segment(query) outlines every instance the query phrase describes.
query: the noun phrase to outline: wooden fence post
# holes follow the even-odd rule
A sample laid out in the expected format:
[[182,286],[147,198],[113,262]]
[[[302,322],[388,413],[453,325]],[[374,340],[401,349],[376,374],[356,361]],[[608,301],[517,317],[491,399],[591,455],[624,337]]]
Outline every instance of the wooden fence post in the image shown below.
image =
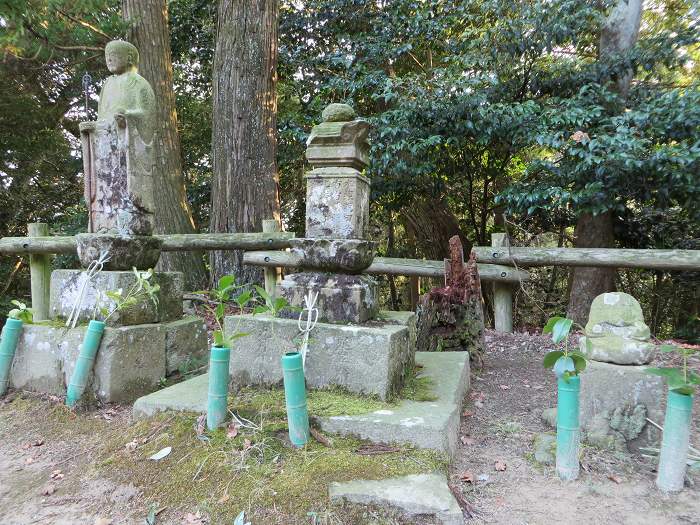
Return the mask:
[[[276,290],[276,286],[280,276],[280,268],[275,267],[269,268],[265,267],[264,272],[265,290],[270,297],[275,297]],[[280,226],[278,221],[274,219],[262,220],[262,228],[264,233],[272,233],[280,231]]]
[[[49,320],[50,290],[51,264],[51,256],[44,254],[30,254],[31,298],[31,307],[33,311],[34,321]],[[29,223],[27,226],[29,237],[44,237],[49,236],[49,228],[47,223]]]
[[[493,292],[494,328],[496,332],[507,333],[512,333],[513,329],[513,288],[511,284],[500,282],[494,282]],[[491,235],[492,247],[507,247],[510,242],[506,233],[494,233]]]

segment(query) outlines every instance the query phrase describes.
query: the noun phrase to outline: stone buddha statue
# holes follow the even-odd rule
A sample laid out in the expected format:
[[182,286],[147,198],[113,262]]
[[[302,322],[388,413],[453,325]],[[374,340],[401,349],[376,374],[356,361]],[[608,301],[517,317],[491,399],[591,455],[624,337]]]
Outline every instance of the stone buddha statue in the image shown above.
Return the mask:
[[139,56],[136,47],[126,41],[116,40],[108,43],[105,49],[106,64],[112,74],[105,82],[100,93],[97,121],[80,123],[85,179],[85,197],[89,212],[89,232],[122,236],[152,235],[153,231],[154,201],[153,174],[154,158],[152,149],[155,125],[155,95],[148,81],[138,74],[137,69]]

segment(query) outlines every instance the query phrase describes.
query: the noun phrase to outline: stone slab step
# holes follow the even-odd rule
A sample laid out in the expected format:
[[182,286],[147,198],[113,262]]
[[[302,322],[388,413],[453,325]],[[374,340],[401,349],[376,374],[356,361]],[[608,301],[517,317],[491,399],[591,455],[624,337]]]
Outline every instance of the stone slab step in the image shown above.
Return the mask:
[[137,399],[133,406],[132,415],[135,419],[149,417],[166,410],[202,413],[206,412],[208,385],[208,374],[201,375],[155,392]]
[[468,352],[416,352],[416,363],[423,366],[421,374],[432,379],[432,388],[437,400],[423,402],[404,400],[393,410],[379,410],[368,414],[351,416],[335,416],[319,418],[320,425],[323,431],[344,435],[352,435],[375,442],[388,443],[405,443],[412,444],[420,448],[432,449],[447,453],[451,458],[456,451],[459,431],[460,415],[463,399],[469,387],[470,375],[469,356]]
[[329,485],[329,494],[331,502],[338,503],[343,502],[391,507],[397,509],[408,517],[432,515],[443,525],[464,525],[464,519],[461,509],[448,487],[445,474],[432,473],[405,476],[380,480],[356,480],[342,483],[334,482]]

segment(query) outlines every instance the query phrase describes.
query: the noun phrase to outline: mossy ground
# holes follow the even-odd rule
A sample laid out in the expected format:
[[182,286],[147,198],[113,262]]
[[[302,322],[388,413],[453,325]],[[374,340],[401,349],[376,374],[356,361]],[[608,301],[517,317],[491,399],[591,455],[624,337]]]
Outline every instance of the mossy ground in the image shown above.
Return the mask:
[[[403,447],[398,452],[376,455],[363,455],[357,451],[365,442],[351,438],[330,437],[332,447],[327,447],[312,439],[303,449],[293,449],[287,438],[287,424],[282,391],[245,389],[230,398],[230,407],[246,426],[239,427],[234,437],[224,429],[197,435],[197,415],[166,414],[130,424],[127,416],[108,422],[95,416],[94,412],[70,412],[63,405],[31,397],[19,397],[1,409],[0,421],[6,417],[16,422],[21,418],[41,421],[42,432],[57,439],[78,441],[93,449],[82,458],[87,462],[80,468],[84,475],[108,478],[118,483],[133,484],[143,491],[145,512],[150,504],[168,509],[162,516],[179,511],[201,511],[209,515],[211,523],[230,523],[242,509],[256,525],[268,523],[310,523],[309,512],[320,517],[333,515],[332,523],[356,523],[346,509],[341,514],[329,504],[327,494],[329,482],[357,479],[378,479],[414,473],[447,470],[447,459],[436,453]],[[377,401],[348,396],[334,391],[310,392],[308,405],[311,417],[339,413],[358,413],[386,405]],[[147,458],[168,445],[173,448],[171,454],[161,461],[152,461]]]

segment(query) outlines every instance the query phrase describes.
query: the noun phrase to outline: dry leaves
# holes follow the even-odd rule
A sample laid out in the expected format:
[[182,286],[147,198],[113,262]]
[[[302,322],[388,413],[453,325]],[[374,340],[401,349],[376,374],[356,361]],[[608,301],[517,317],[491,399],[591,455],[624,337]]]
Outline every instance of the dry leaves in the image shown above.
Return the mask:
[[60,480],[64,478],[64,475],[60,469],[59,469],[52,471],[50,478],[54,480]]
[[464,410],[462,414],[464,418],[465,417],[470,417],[474,415],[474,412],[470,410]]
[[332,444],[330,440],[319,431],[318,430],[314,428],[310,428],[310,433],[314,438],[317,441],[323,445],[331,449],[332,445]]
[[507,467],[506,463],[504,461],[500,460],[496,460],[494,463],[494,469],[497,471],[505,471]]
[[617,484],[623,483],[622,482],[622,478],[616,475],[608,475],[607,478]]
[[499,388],[502,390],[509,390],[511,387],[508,385],[499,385]]
[[460,439],[461,443],[466,446],[471,446],[475,444],[475,440],[472,438],[468,436],[461,436]]
[[49,496],[55,493],[56,489],[56,485],[52,483],[48,483],[43,489],[41,494],[45,496]]
[[187,513],[184,518],[185,518],[185,523],[195,525],[207,523],[206,518],[202,515],[200,511],[195,512],[197,513]]
[[382,444],[368,444],[360,447],[356,450],[356,453],[362,455],[377,455],[391,453],[399,452],[400,448]]
[[473,483],[474,481],[474,476],[473,472],[469,471],[465,471],[464,473],[460,475],[459,479],[463,482],[468,483]]
[[234,422],[233,422],[228,425],[226,435],[228,439],[232,439],[236,437],[238,434],[239,429],[238,425]]
[[138,442],[135,440],[133,440],[125,444],[125,447],[124,447],[127,452],[132,452],[136,450],[138,446]]
[[113,523],[111,518],[110,518],[99,517],[95,520],[94,525],[112,525],[112,523]]

